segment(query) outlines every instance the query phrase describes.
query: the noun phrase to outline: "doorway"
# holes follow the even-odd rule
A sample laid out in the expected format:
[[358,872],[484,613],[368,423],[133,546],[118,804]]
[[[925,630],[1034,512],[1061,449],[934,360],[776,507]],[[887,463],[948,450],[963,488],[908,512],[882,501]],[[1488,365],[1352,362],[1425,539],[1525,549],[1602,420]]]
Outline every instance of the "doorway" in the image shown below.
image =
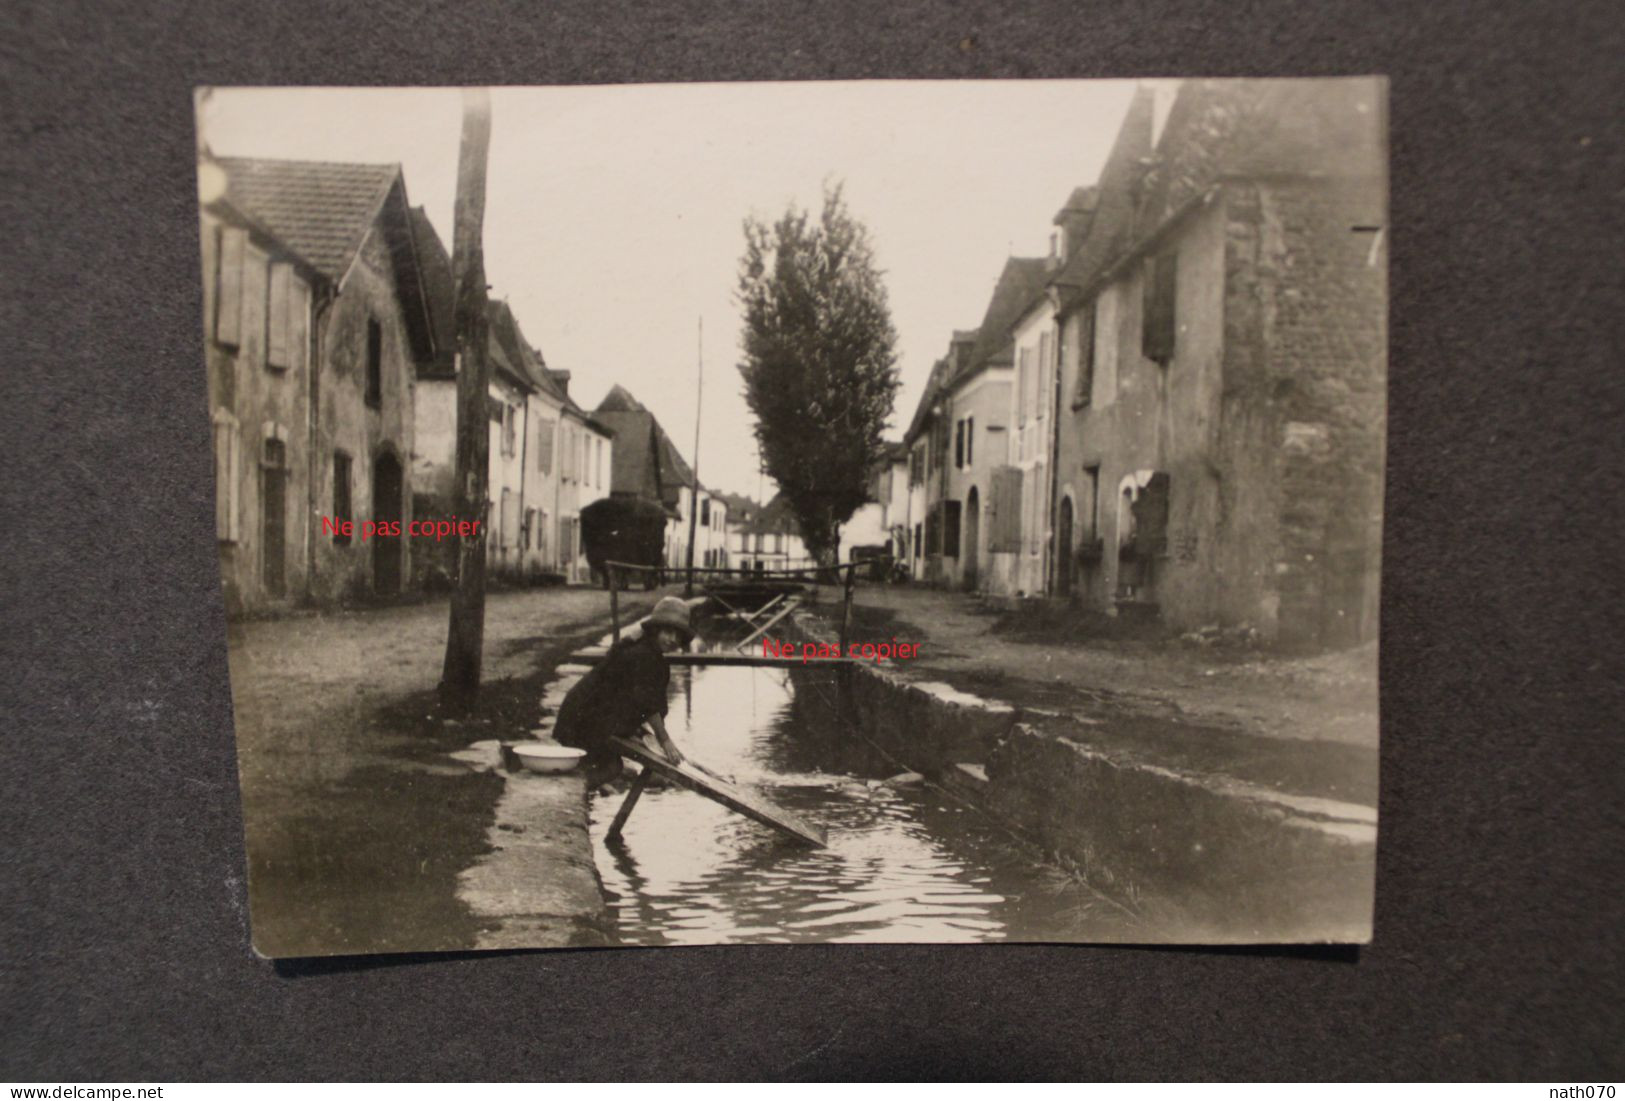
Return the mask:
[[287,478],[286,445],[280,439],[268,438],[263,443],[261,504],[262,582],[267,596],[280,599],[286,592],[286,482]]
[[[373,464],[372,511],[376,531],[393,530],[399,532],[403,511],[402,494],[403,484],[401,463],[391,452],[385,451],[377,455]],[[373,539],[373,571],[375,593],[388,596],[399,593],[401,580],[401,540],[399,535],[375,535]]]
[[962,569],[962,579],[965,590],[975,590],[978,586],[978,564],[980,516],[978,488],[972,487],[966,500],[963,530]]
[[1073,589],[1073,574],[1075,566],[1075,555],[1073,549],[1073,506],[1071,496],[1062,497],[1059,513],[1056,538],[1056,593],[1061,596],[1070,596]]

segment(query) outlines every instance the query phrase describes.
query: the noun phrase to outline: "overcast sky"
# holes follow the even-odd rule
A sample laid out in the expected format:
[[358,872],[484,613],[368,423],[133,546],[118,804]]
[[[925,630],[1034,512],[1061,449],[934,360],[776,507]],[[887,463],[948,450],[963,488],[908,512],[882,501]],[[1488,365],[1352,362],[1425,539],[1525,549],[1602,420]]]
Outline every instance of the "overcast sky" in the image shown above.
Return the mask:
[[[505,298],[551,367],[572,370],[571,395],[589,410],[618,382],[653,410],[685,455],[693,457],[698,319],[704,318],[704,386],[699,476],[709,487],[758,494],[752,426],[738,373],[740,313],[733,299],[746,215],[774,218],[790,203],[817,209],[825,179],[844,180],[849,208],[870,227],[890,297],[903,383],[892,418],[891,439],[904,430],[934,360],[945,353],[952,328],[976,327],[1006,256],[1046,253],[1052,219],[1073,187],[1095,182],[1135,86],[1123,81],[858,82],[551,87],[495,89],[485,231],[486,268],[495,296]],[[202,113],[203,136],[216,154],[402,164],[410,203],[423,206],[450,251],[462,97],[457,89],[216,89]]]

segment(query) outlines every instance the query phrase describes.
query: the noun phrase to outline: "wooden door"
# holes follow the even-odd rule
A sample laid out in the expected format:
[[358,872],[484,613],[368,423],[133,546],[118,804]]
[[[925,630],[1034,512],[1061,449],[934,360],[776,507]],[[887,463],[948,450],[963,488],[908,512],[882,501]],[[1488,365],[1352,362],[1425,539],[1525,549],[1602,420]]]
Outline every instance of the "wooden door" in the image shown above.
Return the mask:
[[[402,499],[403,482],[401,464],[392,454],[386,452],[378,455],[374,462],[373,479],[373,517],[382,531],[387,524],[393,523],[398,531],[403,514]],[[399,592],[401,581],[401,537],[397,535],[374,535],[373,541],[374,590],[381,595],[393,595]]]
[[264,442],[264,454],[262,464],[261,522],[262,582],[268,596],[279,598],[286,594],[286,467],[285,446],[280,440],[269,439]]

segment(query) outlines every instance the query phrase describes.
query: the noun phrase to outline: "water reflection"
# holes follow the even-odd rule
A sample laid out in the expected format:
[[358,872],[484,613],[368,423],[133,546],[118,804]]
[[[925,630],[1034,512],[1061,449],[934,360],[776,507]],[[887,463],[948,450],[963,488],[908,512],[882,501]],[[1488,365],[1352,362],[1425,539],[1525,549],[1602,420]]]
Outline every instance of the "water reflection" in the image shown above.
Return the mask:
[[634,944],[820,941],[942,941],[1118,939],[1101,926],[1111,918],[1092,909],[1087,892],[1042,864],[976,812],[930,786],[889,786],[882,779],[901,770],[853,735],[835,715],[836,674],[828,669],[790,676],[779,669],[673,668],[673,704],[667,723],[678,743],[708,767],[750,784],[827,831],[829,848],[811,851],[692,792],[676,789],[646,792],[616,843],[603,838],[620,798],[594,798],[592,820],[600,871],[624,942]]

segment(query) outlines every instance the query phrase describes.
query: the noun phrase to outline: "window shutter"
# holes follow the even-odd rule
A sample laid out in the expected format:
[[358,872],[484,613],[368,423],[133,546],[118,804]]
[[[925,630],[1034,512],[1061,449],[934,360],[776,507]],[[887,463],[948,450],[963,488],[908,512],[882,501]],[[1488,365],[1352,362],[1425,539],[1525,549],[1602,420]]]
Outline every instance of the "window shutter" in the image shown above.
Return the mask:
[[965,466],[973,466],[974,434],[974,416],[967,418],[965,424]]
[[1018,351],[1016,408],[1018,427],[1025,424],[1027,404],[1029,351],[1025,348]]
[[219,250],[218,289],[216,300],[215,338],[218,343],[234,347],[240,344],[242,336],[241,328],[243,308],[242,283],[247,241],[247,231],[222,225]]
[[285,369],[292,365],[293,324],[292,319],[292,267],[285,263],[271,263],[269,270],[267,325],[267,365]]
[[1024,478],[1019,468],[1006,466],[994,470],[992,484],[989,550],[993,552],[1015,552],[1021,549],[1021,526]]
[[1177,281],[1177,253],[1171,248],[1156,256],[1147,267],[1143,297],[1142,349],[1146,358],[1165,364],[1172,358],[1175,348],[1176,331],[1175,304]]
[[1076,387],[1073,400],[1075,405],[1082,406],[1090,403],[1092,394],[1095,359],[1095,331],[1094,310],[1092,306],[1080,311],[1078,361],[1079,367]]
[[1038,368],[1036,372],[1035,415],[1040,418],[1047,415],[1049,403],[1050,382],[1054,344],[1053,334],[1047,330],[1041,334]]
[[235,416],[225,409],[217,409],[213,416],[215,467],[217,486],[216,512],[217,540],[236,543],[241,537],[240,516],[241,452],[239,426]]
[[544,419],[538,421],[538,444],[537,448],[538,468],[543,474],[551,472],[555,430],[555,421]]

